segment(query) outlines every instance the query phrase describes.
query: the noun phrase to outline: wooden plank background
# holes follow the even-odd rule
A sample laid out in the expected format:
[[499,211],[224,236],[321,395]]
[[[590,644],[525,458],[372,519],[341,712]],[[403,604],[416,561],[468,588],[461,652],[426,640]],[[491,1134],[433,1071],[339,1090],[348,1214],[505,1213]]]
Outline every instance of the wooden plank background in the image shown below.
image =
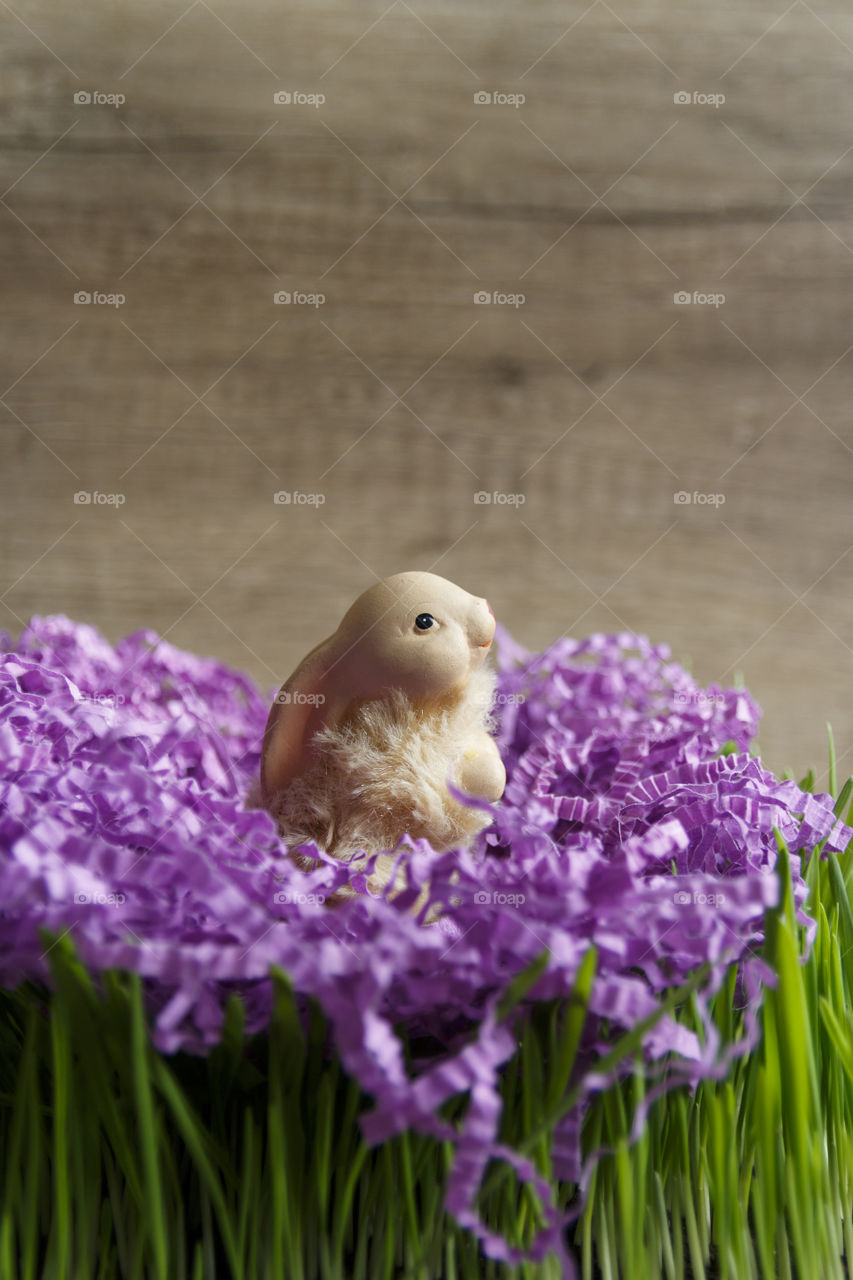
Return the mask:
[[[93,0],[74,10],[23,0],[3,6],[0,159],[2,250],[2,625],[16,633],[32,613],[62,612],[97,625],[112,639],[143,626],[250,670],[267,687],[280,681],[376,575],[429,567],[490,598],[498,616],[529,647],[596,630],[638,630],[666,643],[705,683],[742,674],[765,710],[761,749],[772,768],[826,768],[824,720],[833,721],[843,768],[853,769],[853,619],[851,225],[853,15],[847,6],[764,0],[750,4],[478,3],[473,0],[284,5],[171,0],[126,7]],[[74,303],[77,291],[125,296],[122,305]],[[324,296],[323,305],[274,303],[276,292]],[[121,495],[122,503],[74,504],[75,492]],[[676,492],[721,499],[677,504]],[[477,291],[516,300],[477,304]],[[314,498],[276,504],[280,492]]]

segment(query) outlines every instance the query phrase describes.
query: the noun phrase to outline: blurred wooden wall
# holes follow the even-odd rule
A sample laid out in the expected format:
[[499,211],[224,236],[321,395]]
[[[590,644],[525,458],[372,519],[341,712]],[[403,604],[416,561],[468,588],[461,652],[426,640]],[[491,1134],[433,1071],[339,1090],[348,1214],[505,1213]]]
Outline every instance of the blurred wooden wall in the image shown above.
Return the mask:
[[[491,599],[498,616],[529,647],[596,630],[638,630],[666,643],[706,683],[742,674],[766,711],[761,749],[773,768],[825,767],[824,720],[833,720],[843,769],[853,770],[853,526],[851,114],[853,15],[848,6],[762,0],[749,4],[488,4],[418,0],[356,4],[86,3],[74,10],[17,0],[2,7],[2,130],[2,570],[0,624],[16,633],[32,613],[62,612],[97,624],[112,639],[142,626],[248,669],[267,687],[279,682],[374,577],[409,568],[432,569]],[[78,292],[124,296],[123,304],[74,302]],[[76,492],[119,497],[75,504]]]

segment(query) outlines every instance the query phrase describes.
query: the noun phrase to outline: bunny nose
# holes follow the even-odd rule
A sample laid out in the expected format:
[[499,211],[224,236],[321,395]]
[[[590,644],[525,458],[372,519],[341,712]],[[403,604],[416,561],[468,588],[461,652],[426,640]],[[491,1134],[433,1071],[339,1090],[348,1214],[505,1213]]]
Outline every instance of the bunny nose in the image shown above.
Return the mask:
[[483,619],[483,624],[477,627],[477,629],[484,639],[478,642],[478,647],[488,649],[493,641],[496,623],[494,612],[487,601],[483,600],[489,615],[488,620]]

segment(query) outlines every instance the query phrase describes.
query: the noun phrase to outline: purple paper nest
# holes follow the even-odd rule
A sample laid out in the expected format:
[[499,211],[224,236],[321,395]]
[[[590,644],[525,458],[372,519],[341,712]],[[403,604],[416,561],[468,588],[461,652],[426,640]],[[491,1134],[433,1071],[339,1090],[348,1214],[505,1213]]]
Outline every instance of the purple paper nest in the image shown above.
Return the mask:
[[[364,875],[327,858],[316,872],[302,873],[287,857],[269,816],[247,807],[269,701],[248,677],[140,631],[112,648],[94,628],[58,616],[33,619],[17,644],[0,634],[0,982],[9,987],[48,972],[38,929],[72,933],[79,954],[91,971],[120,966],[147,978],[157,1044],[164,1050],[202,1051],[218,1039],[226,996],[237,989],[245,1002],[248,1030],[262,1029],[270,1013],[269,966],[283,967],[298,992],[316,996],[329,1016],[343,1061],[377,1102],[364,1128],[377,1141],[410,1124],[457,1144],[447,1204],[496,1257],[516,1256],[480,1225],[473,1206],[487,1160],[502,1156],[547,1193],[529,1164],[498,1144],[498,1069],[515,1051],[514,1037],[495,1017],[496,1003],[511,977],[547,949],[548,967],[531,994],[542,1000],[568,991],[590,942],[600,957],[591,1002],[591,1050],[599,1017],[625,1029],[656,1009],[657,995],[709,960],[717,983],[731,960],[743,958],[744,991],[754,995],[762,972],[751,953],[777,893],[775,825],[793,850],[827,840],[827,850],[842,850],[853,834],[835,818],[829,796],[807,796],[793,782],[779,782],[748,754],[759,712],[746,692],[700,689],[663,647],[629,634],[560,641],[532,656],[499,629],[498,739],[509,779],[493,824],[471,852],[436,853],[423,841],[398,850],[412,889],[393,901],[363,896],[332,910],[321,901],[347,881],[363,890]],[[666,1017],[644,1037],[650,1061],[673,1050],[685,1078],[719,1072],[719,1042],[710,1023],[704,1041]],[[560,1126],[555,1173],[575,1181],[579,1173],[578,1110]],[[410,1078],[393,1025],[403,1021],[436,1051]],[[467,1088],[472,1097],[460,1135],[439,1120],[436,1110],[446,1098]],[[436,926],[418,924],[409,909],[425,883],[445,914]],[[553,1213],[536,1254],[558,1243],[560,1223]],[[800,907],[806,895],[797,859],[791,857],[795,896]]]

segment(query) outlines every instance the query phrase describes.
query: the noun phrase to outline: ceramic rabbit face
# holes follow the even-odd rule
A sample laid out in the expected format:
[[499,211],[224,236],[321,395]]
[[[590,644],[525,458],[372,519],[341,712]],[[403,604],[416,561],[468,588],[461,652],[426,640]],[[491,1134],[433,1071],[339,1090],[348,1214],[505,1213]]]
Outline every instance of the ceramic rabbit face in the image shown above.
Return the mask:
[[413,700],[444,695],[459,687],[484,661],[495,632],[495,620],[487,601],[473,596],[451,582],[429,573],[404,573],[388,579],[365,592],[345,615],[338,632],[351,640],[352,647],[342,659],[350,670],[357,697],[378,696],[392,688],[402,689]]
[[337,724],[353,703],[381,697],[398,688],[414,701],[433,699],[463,691],[469,676],[482,666],[494,635],[495,619],[487,601],[434,574],[412,572],[395,575],[368,589],[348,610],[336,632],[310,652],[283,687],[271,711],[265,734],[262,759],[262,788],[265,798],[284,787],[311,762],[311,738],[321,727]]

